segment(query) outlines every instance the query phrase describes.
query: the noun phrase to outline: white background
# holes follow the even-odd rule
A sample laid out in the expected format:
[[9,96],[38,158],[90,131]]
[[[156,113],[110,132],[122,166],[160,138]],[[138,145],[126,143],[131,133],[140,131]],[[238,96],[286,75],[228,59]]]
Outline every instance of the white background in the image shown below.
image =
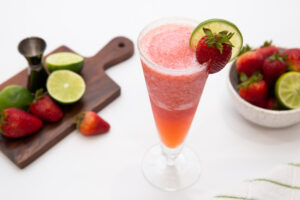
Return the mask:
[[[218,194],[244,180],[261,176],[276,164],[297,161],[300,154],[300,125],[282,129],[266,129],[247,122],[235,111],[226,86],[227,71],[229,66],[221,72],[209,77],[196,115],[186,143],[200,155],[203,166],[202,176],[198,183],[185,191],[170,193],[155,189],[146,182],[141,172],[140,163],[144,153],[149,147],[158,142],[158,138],[153,119],[137,51],[131,59],[108,70],[108,75],[122,87],[122,95],[99,113],[105,119],[111,124],[111,130],[108,134],[94,137],[83,137],[76,130],[22,171],[13,164],[0,152],[0,200],[25,199],[35,200],[40,199],[58,200],[62,199],[117,200],[123,199],[138,200],[168,199],[177,200],[197,200]],[[234,22],[240,29],[244,36],[244,41],[254,46],[261,45],[265,39],[272,39],[278,46],[289,47],[300,47],[300,1],[238,1],[228,0],[224,1],[176,0],[163,1],[119,0],[96,1],[54,0],[50,1],[34,0],[0,0],[0,82],[4,81],[26,66],[25,60],[17,51],[17,43],[26,36],[42,36],[47,42],[47,53],[63,43],[83,56],[92,56],[114,36],[123,35],[129,37],[135,43],[140,30],[151,21],[163,17],[176,16],[196,19],[200,21],[210,18],[224,18]]]

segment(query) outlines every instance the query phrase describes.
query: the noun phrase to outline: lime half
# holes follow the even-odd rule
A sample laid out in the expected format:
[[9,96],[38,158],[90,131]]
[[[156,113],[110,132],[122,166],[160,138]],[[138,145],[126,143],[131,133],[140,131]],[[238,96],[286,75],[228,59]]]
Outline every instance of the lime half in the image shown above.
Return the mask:
[[275,87],[275,92],[278,99],[283,106],[287,108],[292,109],[300,108],[300,72],[290,72],[283,74],[277,81]]
[[197,46],[200,39],[205,36],[205,34],[203,30],[203,28],[207,28],[211,30],[214,33],[218,33],[222,31],[227,31],[233,33],[234,33],[230,41],[233,46],[232,50],[232,54],[231,58],[229,62],[236,58],[238,55],[243,45],[243,38],[241,33],[237,27],[237,26],[230,22],[226,20],[222,19],[211,19],[204,21],[197,26],[192,33],[191,37],[190,38],[190,46],[195,50]]
[[86,86],[84,81],[82,77],[79,75],[71,71],[67,70],[59,70],[50,74],[47,81],[47,89],[50,96],[57,101],[64,104],[69,104],[77,102],[84,94]]
[[60,70],[65,69],[73,71],[77,73],[78,73],[82,70],[84,62],[84,58],[83,57],[73,53],[69,52],[60,52],[58,53],[54,53],[50,55],[46,58],[46,65],[50,73],[56,70]]

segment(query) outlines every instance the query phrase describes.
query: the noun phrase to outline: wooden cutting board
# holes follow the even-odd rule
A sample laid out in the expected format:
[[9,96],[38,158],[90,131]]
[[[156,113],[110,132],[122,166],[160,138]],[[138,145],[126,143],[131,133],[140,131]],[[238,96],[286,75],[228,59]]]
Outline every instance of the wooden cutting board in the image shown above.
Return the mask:
[[[73,105],[62,107],[64,114],[63,119],[57,123],[45,123],[42,129],[34,135],[20,139],[10,139],[5,137],[0,134],[0,148],[7,157],[20,168],[24,168],[74,130],[75,126],[73,124],[74,117],[81,112],[91,110],[97,112],[107,105],[120,95],[120,87],[106,75],[105,70],[106,69],[123,61],[131,57],[134,51],[133,43],[128,39],[124,37],[116,37],[108,43],[105,47],[92,57],[85,58],[84,68],[81,73],[85,80],[86,84],[86,91],[82,99]],[[0,90],[1,90],[8,85],[14,84],[21,85],[25,87],[27,82],[27,68],[0,85]],[[75,52],[65,46],[61,46],[49,54],[62,51]]]

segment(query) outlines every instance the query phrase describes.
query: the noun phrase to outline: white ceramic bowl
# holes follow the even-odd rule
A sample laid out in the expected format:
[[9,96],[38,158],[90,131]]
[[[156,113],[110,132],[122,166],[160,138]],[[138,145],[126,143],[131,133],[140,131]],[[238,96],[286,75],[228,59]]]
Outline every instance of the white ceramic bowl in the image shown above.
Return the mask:
[[237,87],[238,83],[238,74],[235,65],[235,61],[231,66],[228,74],[227,83],[230,95],[231,95],[233,103],[238,112],[245,118],[250,121],[256,124],[267,127],[274,128],[280,128],[290,126],[300,122],[300,109],[289,110],[277,111],[265,109],[256,106],[249,103],[240,97]]

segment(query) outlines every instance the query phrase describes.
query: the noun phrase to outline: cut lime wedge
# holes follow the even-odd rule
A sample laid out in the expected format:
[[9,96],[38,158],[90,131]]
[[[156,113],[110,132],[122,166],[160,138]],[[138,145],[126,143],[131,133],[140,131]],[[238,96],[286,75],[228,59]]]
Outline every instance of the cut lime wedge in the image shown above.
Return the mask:
[[205,21],[204,21],[197,26],[194,30],[190,38],[190,45],[195,51],[197,46],[200,39],[205,36],[205,34],[203,30],[203,28],[207,28],[211,30],[214,33],[218,33],[222,31],[227,31],[235,34],[233,36],[230,40],[231,44],[233,45],[231,58],[229,62],[236,58],[238,55],[243,45],[243,38],[241,33],[237,27],[237,26],[230,22],[226,20],[222,19],[210,19]]
[[277,81],[275,87],[275,93],[279,101],[283,106],[287,108],[292,109],[300,108],[300,72],[290,72],[283,74]]
[[57,101],[64,104],[69,104],[77,102],[84,94],[86,86],[84,81],[82,77],[79,75],[71,71],[67,70],[59,70],[50,74],[47,81],[47,89],[50,96]]
[[79,73],[82,69],[84,63],[84,59],[83,57],[73,53],[69,52],[58,52],[60,53],[56,53],[49,55],[46,59],[46,65],[50,73],[56,70],[60,70],[65,69],[73,71],[77,73]]

